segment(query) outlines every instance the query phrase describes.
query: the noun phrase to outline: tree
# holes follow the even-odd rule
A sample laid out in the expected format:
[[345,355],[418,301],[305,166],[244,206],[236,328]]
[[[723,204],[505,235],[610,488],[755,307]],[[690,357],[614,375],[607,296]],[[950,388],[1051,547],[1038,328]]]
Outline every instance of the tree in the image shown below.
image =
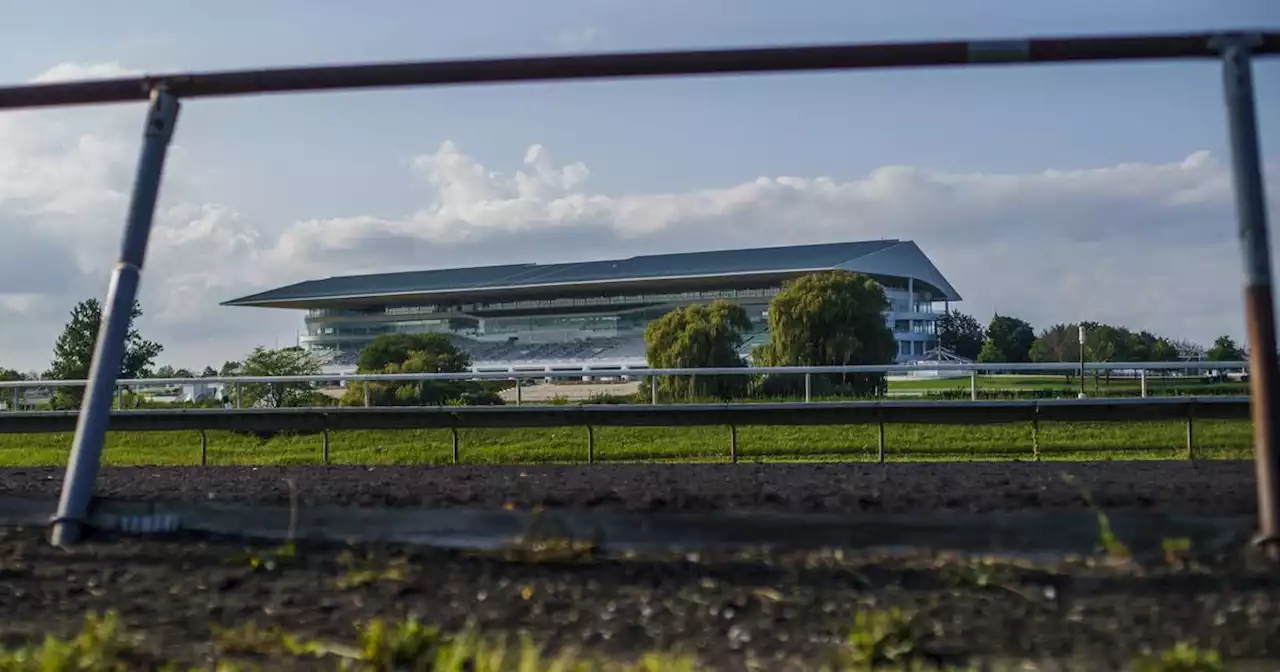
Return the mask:
[[[434,334],[391,334],[379,336],[366,346],[359,357],[357,372],[375,374],[429,373],[458,373],[468,371],[471,365],[470,355],[455,345],[446,335]],[[464,399],[478,395],[480,386],[468,381],[423,381],[369,384],[369,405],[440,405],[455,399]],[[364,384],[349,387],[340,402],[344,405],[364,405]]]
[[[88,378],[102,319],[102,306],[96,299],[88,299],[76,305],[71,312],[69,321],[54,345],[53,360],[50,370],[45,374],[46,378],[62,380],[79,380]],[[137,301],[132,307],[124,352],[118,377],[126,379],[146,377],[156,358],[164,349],[160,344],[142,339],[134,323],[143,313]],[[85,388],[60,388],[55,394],[54,407],[66,409],[80,407]]]
[[21,381],[26,379],[24,375],[16,370],[0,367],[0,382],[4,382]]
[[159,378],[163,379],[180,377],[177,374],[175,369],[170,365],[162,365],[154,371],[151,377]]
[[210,366],[206,366],[201,374],[202,379],[203,378],[218,377],[218,371]]
[[1057,324],[1043,331],[1033,344],[1029,354],[1031,361],[1036,362],[1068,362],[1077,360],[1079,356],[1078,325],[1072,324]]
[[1003,355],[992,339],[988,338],[983,343],[977,361],[981,363],[997,363],[1005,361]]
[[234,361],[225,361],[218,373],[219,377],[231,377],[239,375],[242,365],[240,362]]
[[[884,314],[889,305],[881,285],[866,275],[845,271],[831,271],[804,276],[788,284],[771,301],[769,312],[771,341],[761,353],[770,365],[828,366],[833,365],[868,365],[892,363],[896,354],[896,346],[891,330],[886,326]],[[881,394],[887,389],[885,374],[847,374],[825,378],[830,382],[844,387],[846,393],[862,396]]]
[[[743,343],[745,333],[751,330],[751,322],[745,310],[735,303],[719,300],[708,304],[692,304],[669,312],[649,324],[645,331],[646,357],[651,367],[658,368],[720,368],[745,366],[738,352]],[[659,379],[659,389],[669,398],[686,398],[702,396],[731,397],[745,390],[748,382],[745,376],[666,376]]]
[[1212,346],[1206,351],[1205,358],[1209,361],[1241,361],[1245,359],[1245,354],[1242,350],[1231,337],[1224,335],[1216,338]]
[[[256,348],[244,361],[239,371],[240,375],[256,377],[263,376],[294,376],[317,375],[321,372],[319,359],[311,353],[297,346],[278,349]],[[310,383],[247,383],[242,385],[243,403],[246,407],[265,407],[270,408],[311,406],[315,398],[315,386]]]
[[992,342],[999,359],[994,361],[1015,363],[1028,362],[1030,358],[1030,350],[1036,338],[1034,330],[1030,324],[1023,320],[1014,317],[995,315],[989,325],[987,331],[988,340]]
[[977,320],[972,316],[953,309],[938,320],[937,325],[940,346],[961,357],[971,360],[975,360],[979,354],[986,336],[985,330]]

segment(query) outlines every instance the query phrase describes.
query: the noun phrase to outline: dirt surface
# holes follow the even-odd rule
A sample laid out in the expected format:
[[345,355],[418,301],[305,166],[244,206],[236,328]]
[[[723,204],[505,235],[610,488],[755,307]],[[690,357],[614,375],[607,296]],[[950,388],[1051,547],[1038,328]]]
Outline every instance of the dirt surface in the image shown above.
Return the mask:
[[[1079,490],[1063,482],[1062,473],[1071,473],[1105,509],[1136,508],[1208,514],[1253,514],[1256,510],[1253,464],[1246,461],[1133,461],[1093,463],[1022,463],[774,464],[763,465],[649,464],[549,466],[365,467],[115,467],[102,470],[96,491],[99,496],[127,499],[288,503],[287,478],[297,482],[302,503],[375,506],[490,506],[599,508],[638,511],[744,509],[847,512],[977,511],[1084,508]],[[54,468],[0,469],[0,495],[58,496],[63,470]]]
[[[580,645],[592,654],[627,660],[653,649],[693,654],[709,669],[809,670],[849,635],[858,612],[900,608],[912,619],[904,629],[918,659],[946,662],[1052,660],[1060,665],[1025,669],[1121,670],[1146,649],[1161,650],[1186,640],[1258,666],[1238,669],[1272,669],[1280,654],[1280,578],[1237,561],[1210,561],[1198,568],[1166,566],[1137,569],[1081,565],[1033,566],[970,561],[938,555],[852,556],[830,553],[680,557],[609,558],[585,555],[514,552],[482,554],[384,548],[362,549],[356,565],[340,562],[341,547],[308,543],[270,569],[252,567],[252,559],[267,557],[271,549],[236,540],[186,535],[164,539],[100,538],[67,550],[50,547],[39,530],[0,529],[0,639],[12,646],[51,633],[69,635],[79,630],[87,611],[117,610],[128,630],[141,636],[139,669],[164,659],[202,667],[232,655],[262,663],[266,669],[332,669],[335,659],[299,659],[278,651],[265,658],[229,648],[212,633],[211,627],[279,626],[309,640],[354,644],[356,623],[375,617],[398,619],[414,614],[451,632],[473,624],[488,633],[528,632],[546,648]],[[363,569],[383,570],[401,566],[402,574],[353,587],[338,584]]]

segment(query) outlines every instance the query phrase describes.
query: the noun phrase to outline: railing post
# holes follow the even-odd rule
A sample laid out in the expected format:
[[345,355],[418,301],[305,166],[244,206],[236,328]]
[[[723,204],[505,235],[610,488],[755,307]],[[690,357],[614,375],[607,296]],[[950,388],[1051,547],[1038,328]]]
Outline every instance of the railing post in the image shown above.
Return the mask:
[[658,385],[657,376],[650,375],[651,399],[651,403],[654,405],[658,405]]
[[370,407],[370,384],[368,380],[363,380],[363,404],[366,408]]
[[1260,529],[1256,540],[1273,560],[1280,560],[1280,439],[1276,426],[1280,412],[1280,365],[1277,361],[1277,351],[1270,252],[1262,162],[1260,156],[1251,66],[1250,48],[1259,42],[1258,36],[1232,36],[1221,41],[1225,98],[1232,154],[1232,167],[1239,238],[1242,248],[1246,279],[1245,296],[1245,315],[1249,341],[1250,385]]
[[16,411],[20,410],[21,401],[23,397],[22,388],[18,386],[14,386],[12,394],[12,410]]
[[118,262],[112,274],[103,308],[102,320],[91,365],[88,389],[78,416],[76,433],[60,498],[53,522],[51,540],[54,545],[72,544],[80,539],[83,520],[87,514],[100,464],[100,460],[110,414],[111,402],[120,370],[151,229],[167,151],[177,119],[180,105],[177,98],[161,88],[151,90],[151,101],[145,124],[143,140]]
[[1147,371],[1144,369],[1139,370],[1140,380],[1141,397],[1145,399],[1148,395],[1147,382]]
[[1041,460],[1039,439],[1039,406],[1037,401],[1032,407],[1032,430],[1033,452],[1033,458],[1036,462]]
[[515,402],[517,406],[522,405],[522,385],[521,380],[518,376],[515,381]]
[[738,461],[738,443],[737,430],[735,425],[729,425],[730,435],[730,452],[731,462],[736,464]]
[[812,399],[812,376],[810,373],[806,373],[804,377],[804,399],[805,403],[810,403]]
[[1187,405],[1186,426],[1186,455],[1188,460],[1195,460],[1194,450],[1193,431],[1194,407],[1194,401],[1188,401]]
[[878,461],[883,465],[886,461],[886,438],[884,417],[882,407],[877,412],[878,438]]
[[207,456],[208,446],[207,433],[205,429],[200,429],[200,443],[201,445],[200,466],[207,466]]
[[589,425],[586,426],[587,442],[587,460],[588,464],[594,463],[594,436],[593,427]]
[[330,437],[328,428],[324,428],[322,431],[323,440],[322,455],[323,464],[328,465],[330,461]]
[[240,381],[236,381],[235,386],[235,408],[239,409],[243,408],[243,401],[242,403],[243,395],[242,384]]
[[975,370],[971,371],[970,382],[971,401],[978,401],[977,371]]
[[460,443],[458,430],[455,426],[450,428],[452,440],[452,463],[455,465],[459,464],[460,458]]

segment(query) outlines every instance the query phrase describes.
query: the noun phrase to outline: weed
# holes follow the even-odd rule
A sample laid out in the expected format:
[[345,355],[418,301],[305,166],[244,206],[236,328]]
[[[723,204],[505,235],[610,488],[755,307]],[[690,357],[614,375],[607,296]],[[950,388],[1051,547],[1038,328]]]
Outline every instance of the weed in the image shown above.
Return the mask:
[[901,665],[910,659],[916,651],[916,643],[913,619],[896,608],[885,611],[861,611],[856,614],[854,625],[847,637],[846,646],[836,655],[842,669],[868,669],[885,665]]
[[118,670],[136,669],[135,650],[137,639],[124,633],[120,626],[115,612],[109,612],[101,618],[95,613],[88,613],[83,630],[70,640],[63,640],[48,634],[40,644],[9,650],[0,648],[0,671],[9,672],[114,672]]
[[215,648],[223,655],[252,654],[263,656],[275,656],[286,655],[298,657],[323,655],[330,652],[331,648],[287,632],[278,627],[261,628],[253,621],[235,628],[222,628],[216,625],[212,628]]
[[363,561],[358,561],[350,551],[344,551],[339,558],[339,563],[348,571],[336,580],[337,587],[344,590],[368,585],[382,581],[388,581],[392,582],[405,580],[409,569],[408,561],[404,558],[393,558],[384,565],[369,556]]
[[1133,661],[1133,672],[1222,672],[1226,670],[1220,656],[1216,651],[1200,649],[1187,642],[1180,642],[1171,648],[1161,652],[1141,657]]
[[1077,483],[1073,475],[1063,472],[1060,477],[1068,485],[1076,488],[1088,507],[1095,513],[1099,525],[1100,545],[1099,549],[1108,559],[1119,562],[1126,562],[1132,559],[1132,554],[1128,548],[1115,534],[1109,522],[1109,518],[1103,510],[1096,504],[1087,488]]
[[273,571],[282,566],[287,566],[297,559],[297,551],[296,544],[291,541],[277,547],[260,550],[248,549],[234,559],[236,563],[246,563],[255,571]]
[[1181,538],[1164,538],[1162,541],[1162,546],[1166,563],[1177,568],[1185,568],[1190,566],[1192,558],[1191,553],[1192,547],[1190,539],[1185,537]]

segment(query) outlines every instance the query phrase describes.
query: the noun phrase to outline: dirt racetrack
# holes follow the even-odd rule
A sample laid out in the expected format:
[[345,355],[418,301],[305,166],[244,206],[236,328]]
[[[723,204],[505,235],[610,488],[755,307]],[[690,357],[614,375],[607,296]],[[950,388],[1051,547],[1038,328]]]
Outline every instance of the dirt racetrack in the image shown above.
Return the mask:
[[[587,550],[478,552],[363,546],[345,561],[343,545],[307,542],[266,568],[252,559],[271,555],[269,543],[186,533],[158,538],[123,538],[103,534],[69,550],[49,547],[43,530],[0,528],[0,645],[36,640],[46,632],[68,635],[77,631],[87,610],[117,609],[129,630],[144,635],[134,654],[138,670],[166,660],[206,668],[223,659],[247,660],[268,669],[334,669],[336,658],[301,658],[269,646],[247,651],[212,633],[211,627],[278,626],[308,639],[353,644],[358,621],[416,615],[451,632],[473,623],[489,633],[528,632],[545,647],[577,645],[592,653],[627,660],[654,649],[692,653],[707,669],[810,670],[852,633],[856,614],[903,609],[911,660],[950,663],[1035,661],[1033,666],[976,669],[1127,670],[1135,657],[1185,642],[1222,653],[1232,669],[1276,669],[1280,645],[1280,577],[1244,554],[1181,557],[1142,566],[1104,562],[975,560],[926,550],[897,553],[792,552],[682,555],[605,555]],[[552,506],[640,511],[732,509],[906,512],[1082,509],[1086,502],[1060,475],[1067,471],[1105,508],[1241,515],[1255,511],[1251,462],[1186,462],[759,465],[626,465],[497,467],[110,468],[102,471],[98,494],[123,499],[286,503],[285,479],[296,480],[304,503],[410,506]],[[56,497],[62,471],[54,469],[0,470],[0,495]],[[352,583],[347,579],[369,568],[378,579]]]
[[[408,467],[295,466],[291,467],[115,467],[102,469],[96,492],[100,496],[125,499],[288,503],[287,478],[297,483],[302,503],[362,506],[487,506],[603,508],[636,511],[744,509],[845,512],[869,511],[899,513],[945,510],[978,511],[1084,508],[1080,490],[1064,482],[1061,474],[1070,472],[1102,508],[1136,508],[1212,514],[1253,514],[1257,507],[1252,463],[1247,461],[1120,461],[1087,463],[1048,462],[1040,463],[999,462],[854,464],[652,464]],[[58,496],[63,470],[55,468],[0,469],[0,495]]]

